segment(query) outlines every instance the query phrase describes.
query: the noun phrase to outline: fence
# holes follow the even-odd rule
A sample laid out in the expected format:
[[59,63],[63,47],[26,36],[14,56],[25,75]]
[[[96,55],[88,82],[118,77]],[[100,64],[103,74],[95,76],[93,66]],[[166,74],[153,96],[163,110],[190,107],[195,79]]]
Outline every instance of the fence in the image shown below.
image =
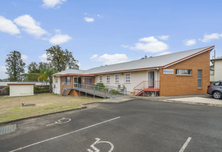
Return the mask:
[[0,88],[0,96],[9,95],[9,91],[8,93],[6,88],[2,88],[1,90]]

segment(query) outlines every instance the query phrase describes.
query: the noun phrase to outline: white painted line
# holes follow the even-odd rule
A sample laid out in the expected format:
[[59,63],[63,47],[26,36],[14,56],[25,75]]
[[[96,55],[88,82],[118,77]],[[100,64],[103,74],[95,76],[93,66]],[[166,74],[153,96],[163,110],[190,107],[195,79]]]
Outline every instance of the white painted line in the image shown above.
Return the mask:
[[184,152],[185,149],[188,145],[192,138],[190,136],[186,141],[182,147],[179,152]]
[[90,150],[92,149],[87,149],[88,152],[100,152],[100,150],[96,147],[94,146],[97,144],[101,144],[102,143],[107,144],[111,146],[110,150],[107,152],[112,152],[114,150],[114,146],[111,142],[107,141],[100,141],[100,139],[99,138],[95,138],[96,140],[90,147],[95,151]]
[[10,151],[8,152],[14,152],[19,151],[26,148],[40,144],[46,142],[56,139],[62,137],[75,133],[80,131],[85,130],[89,128],[90,128],[106,123],[120,118],[120,116],[112,119],[111,119],[98,123],[97,123],[93,125],[88,126],[74,131],[67,133],[57,136],[44,140],[31,144],[17,149]]

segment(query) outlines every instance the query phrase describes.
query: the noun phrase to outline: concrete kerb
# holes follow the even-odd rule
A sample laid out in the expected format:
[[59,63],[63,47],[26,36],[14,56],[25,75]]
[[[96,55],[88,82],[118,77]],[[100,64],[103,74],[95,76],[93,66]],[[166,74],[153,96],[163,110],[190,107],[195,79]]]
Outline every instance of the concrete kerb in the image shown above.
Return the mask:
[[136,97],[132,96],[131,98],[142,100],[143,100],[158,101],[172,103],[180,103],[189,104],[196,105],[209,106],[222,107],[222,105],[220,104],[203,103],[191,102],[185,101],[179,101],[167,99],[160,99],[156,98],[142,97]]

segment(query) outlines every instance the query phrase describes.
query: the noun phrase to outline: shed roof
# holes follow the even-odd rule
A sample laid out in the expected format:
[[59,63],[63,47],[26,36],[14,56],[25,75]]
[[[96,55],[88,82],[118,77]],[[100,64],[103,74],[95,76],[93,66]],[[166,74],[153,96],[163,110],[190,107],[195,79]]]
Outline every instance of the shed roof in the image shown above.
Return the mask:
[[106,73],[111,73],[129,71],[135,71],[148,69],[159,68],[166,68],[170,66],[178,63],[183,61],[207,51],[211,51],[214,47],[215,46],[207,46],[209,47],[204,47],[190,50],[174,53],[158,56],[153,57],[149,58],[136,60],[132,61],[115,64],[104,66],[93,68],[83,71],[85,70],[70,70],[72,69],[66,70],[55,74],[53,75],[61,76],[61,74],[64,75],[69,75],[73,74],[82,75],[92,75]]
[[216,57],[218,58],[211,59],[211,61],[222,60],[222,57]]

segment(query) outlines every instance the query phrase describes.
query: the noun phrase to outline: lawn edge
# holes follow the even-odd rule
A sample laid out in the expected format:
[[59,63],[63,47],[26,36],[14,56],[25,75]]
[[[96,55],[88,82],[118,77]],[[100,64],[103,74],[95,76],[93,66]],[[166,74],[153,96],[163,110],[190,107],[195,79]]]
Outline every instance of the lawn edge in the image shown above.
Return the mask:
[[10,123],[19,121],[24,120],[35,118],[49,115],[60,113],[71,111],[75,110],[79,110],[87,108],[87,106],[85,105],[97,103],[95,102],[91,103],[89,103],[83,104],[79,107],[65,110],[53,112],[44,114],[37,115],[28,117],[25,117],[17,119],[6,121],[0,122],[0,126],[5,124],[9,124]]

